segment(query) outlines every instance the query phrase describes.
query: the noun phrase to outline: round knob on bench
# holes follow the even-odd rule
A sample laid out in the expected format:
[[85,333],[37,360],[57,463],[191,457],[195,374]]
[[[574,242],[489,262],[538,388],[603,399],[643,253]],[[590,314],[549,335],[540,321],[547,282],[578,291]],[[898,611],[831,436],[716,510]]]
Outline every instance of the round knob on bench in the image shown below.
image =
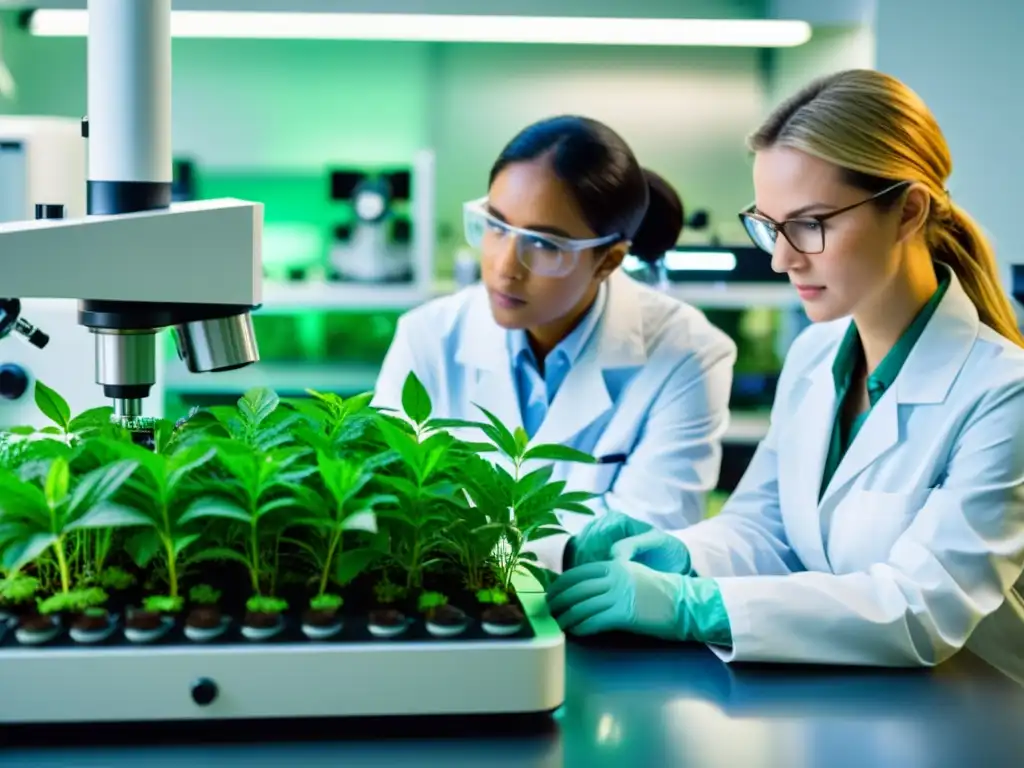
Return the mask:
[[191,695],[196,704],[203,706],[208,705],[214,701],[218,693],[218,688],[215,682],[208,678],[201,678],[192,683],[191,690]]

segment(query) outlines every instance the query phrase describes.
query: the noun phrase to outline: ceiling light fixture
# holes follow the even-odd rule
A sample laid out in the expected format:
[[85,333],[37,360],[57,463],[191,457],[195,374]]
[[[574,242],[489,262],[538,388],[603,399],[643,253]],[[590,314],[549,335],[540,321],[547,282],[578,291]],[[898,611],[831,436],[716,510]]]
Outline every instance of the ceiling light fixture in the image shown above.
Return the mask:
[[[810,40],[812,30],[808,22],[791,20],[740,20],[596,18],[455,15],[211,11],[172,11],[172,37],[182,38],[313,39],[442,42],[578,44],[607,45],[774,47],[796,47]],[[88,35],[88,12],[84,10],[38,9],[29,16],[28,27],[33,35],[55,37],[79,37]]]

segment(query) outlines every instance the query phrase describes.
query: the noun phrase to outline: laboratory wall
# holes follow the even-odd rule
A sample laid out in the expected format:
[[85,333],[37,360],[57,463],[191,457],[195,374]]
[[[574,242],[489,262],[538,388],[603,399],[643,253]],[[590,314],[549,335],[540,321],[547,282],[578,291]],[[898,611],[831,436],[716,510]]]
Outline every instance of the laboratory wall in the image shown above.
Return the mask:
[[949,185],[951,196],[977,219],[994,241],[1004,280],[1008,281],[1010,264],[1024,263],[1024,246],[1019,235],[1020,206],[1018,193],[1024,173],[1020,126],[1024,123],[1021,75],[1024,71],[1024,48],[1021,44],[1021,31],[1024,27],[1024,3],[1001,0],[975,0],[970,3],[945,3],[938,14],[934,3],[924,0],[879,3],[877,22],[878,68],[903,79],[922,96],[934,112],[951,147],[954,169]]
[[[749,199],[749,170],[742,142],[763,112],[766,96],[765,56],[756,49],[616,48],[581,46],[518,46],[312,41],[180,40],[174,41],[173,122],[175,153],[196,160],[201,181],[213,185],[210,192],[259,196],[267,202],[267,222],[296,221],[326,236],[331,224],[325,193],[324,170],[328,164],[402,162],[423,146],[437,151],[439,267],[443,273],[460,236],[461,202],[485,192],[487,169],[505,141],[529,122],[548,115],[575,111],[608,121],[625,135],[644,163],[675,182],[689,205],[708,209],[720,235],[727,241],[741,236],[734,213]],[[19,89],[18,101],[6,109],[23,113],[82,115],[86,112],[84,39],[35,39],[18,30],[7,30],[5,54]]]

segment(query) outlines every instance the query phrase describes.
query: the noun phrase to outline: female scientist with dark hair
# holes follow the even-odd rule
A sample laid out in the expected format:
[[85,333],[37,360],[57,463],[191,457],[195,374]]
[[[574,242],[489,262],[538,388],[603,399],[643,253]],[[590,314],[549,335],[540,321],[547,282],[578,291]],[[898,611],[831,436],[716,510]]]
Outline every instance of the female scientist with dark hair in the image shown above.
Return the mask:
[[[654,261],[675,245],[682,229],[682,203],[664,180],[643,170],[622,138],[602,123],[578,116],[561,116],[529,125],[505,147],[491,170],[487,196],[464,204],[466,240],[481,252],[482,284],[420,306],[401,317],[377,383],[374,405],[400,409],[403,383],[413,371],[431,395],[435,417],[480,420],[485,407],[512,430],[521,426],[534,444],[562,444],[601,458],[598,464],[556,462],[553,479],[566,481],[568,489],[597,493],[596,515],[616,508],[628,529],[634,521],[660,529],[682,528],[704,517],[705,495],[717,485],[736,347],[730,338],[710,324],[701,312],[633,280],[619,268],[628,253]],[[588,559],[585,552],[564,552],[568,536],[559,535],[535,542],[539,564],[556,571]],[[563,512],[560,522],[571,533],[579,532],[591,517]]]

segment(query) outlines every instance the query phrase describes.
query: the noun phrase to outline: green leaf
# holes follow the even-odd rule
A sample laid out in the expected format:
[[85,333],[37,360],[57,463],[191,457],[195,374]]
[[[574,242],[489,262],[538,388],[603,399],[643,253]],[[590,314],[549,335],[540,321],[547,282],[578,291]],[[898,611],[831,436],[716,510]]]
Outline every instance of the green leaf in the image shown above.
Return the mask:
[[341,526],[343,530],[359,530],[374,533],[378,531],[376,513],[372,510],[360,510],[346,517],[342,522]]
[[66,431],[69,425],[71,414],[70,407],[64,398],[40,380],[36,380],[34,390],[34,397],[36,405],[45,416]]
[[491,424],[490,428],[484,426],[484,431],[496,446],[511,459],[515,459],[519,458],[519,453],[515,436],[500,421],[496,416],[481,406],[475,405],[487,418]]
[[425,456],[422,469],[422,480],[428,479],[438,466],[454,442],[452,437],[444,433],[437,433],[428,438],[420,445],[420,453]]
[[517,525],[521,528],[525,528],[535,523],[538,516],[551,514],[564,487],[564,482],[560,481],[541,487],[521,502],[516,504],[515,511]]
[[203,466],[213,459],[216,454],[216,448],[202,448],[198,446],[186,452],[175,454],[174,458],[170,463],[174,468],[169,472],[167,485],[170,490],[176,487],[185,476]]
[[238,401],[238,409],[247,424],[251,427],[256,427],[263,423],[278,406],[280,401],[276,392],[268,388],[253,388],[248,391]]
[[423,457],[420,444],[416,440],[415,436],[401,431],[386,421],[379,421],[378,426],[388,446],[397,452],[405,463],[413,470],[417,477],[421,477],[421,471],[423,463]]
[[248,524],[252,524],[252,518],[246,511],[236,504],[217,497],[204,496],[195,500],[181,516],[178,521],[180,526],[193,520],[212,517],[217,518],[234,520]]
[[432,404],[427,391],[415,373],[410,372],[404,382],[402,394],[402,405],[406,416],[418,425],[425,423],[430,417],[432,410]]
[[529,443],[529,437],[524,428],[520,426],[515,428],[514,435],[513,434],[516,444],[516,454],[521,455],[525,452]]
[[111,406],[101,406],[86,410],[71,420],[68,426],[68,431],[78,434],[95,429],[105,427],[110,425],[114,410]]
[[452,446],[452,453],[470,453],[474,454],[491,453],[495,452],[499,449],[490,443],[461,441]]
[[554,469],[553,465],[546,465],[520,478],[515,487],[516,505],[520,504],[534,493],[547,485],[553,474]]
[[155,529],[150,529],[138,533],[130,537],[125,544],[125,549],[135,564],[141,568],[147,567],[154,557],[161,549],[162,543],[158,533]]
[[1,472],[0,477],[0,521],[6,516],[39,516],[43,520],[48,520],[49,516],[46,497],[38,487],[31,483],[20,479],[16,476],[8,472]]
[[391,488],[401,497],[408,499],[415,499],[419,494],[419,488],[413,483],[406,479],[401,477],[381,476],[378,479],[381,484]]
[[359,548],[341,552],[336,556],[334,566],[334,579],[342,586],[350,582],[375,562],[383,555],[381,551],[371,548]]
[[282,509],[290,508],[296,506],[296,499],[293,497],[281,497],[265,502],[258,507],[256,518],[259,519],[275,511]]
[[67,526],[65,530],[101,528],[112,528],[142,525],[152,525],[152,520],[143,513],[127,507],[109,502],[101,502],[93,506],[84,515]]
[[45,486],[45,494],[47,503],[51,509],[56,508],[67,496],[70,480],[70,469],[67,460],[62,457],[57,457],[51,462],[49,471],[46,477]]
[[343,411],[346,416],[351,416],[365,410],[369,409],[375,394],[373,390],[348,397],[344,402]]
[[484,423],[475,421],[445,418],[436,418],[428,421],[424,426],[430,430],[455,429],[465,428],[466,429],[481,429],[486,426]]
[[201,538],[200,534],[191,534],[183,536],[175,537],[173,540],[173,549],[175,558],[179,557],[184,550],[196,541]]
[[590,507],[586,505],[574,502],[567,502],[559,499],[554,508],[560,510],[571,512],[578,514],[591,516],[594,515],[594,510]]
[[322,480],[333,498],[335,507],[343,508],[346,503],[366,485],[372,477],[371,473],[363,472],[359,466],[345,459],[334,459],[320,451],[317,457],[317,462]]
[[36,533],[14,541],[3,551],[0,565],[6,572],[14,572],[34,561],[49,547],[58,540],[55,535],[48,533]]
[[79,481],[71,497],[69,504],[72,514],[88,512],[91,508],[107,501],[116,494],[138,467],[137,463],[133,461],[118,461],[110,465],[101,467],[86,474]]
[[248,561],[241,553],[226,547],[217,547],[208,549],[202,550],[189,558],[189,562],[214,561],[219,561],[226,560],[240,563],[248,569],[250,565]]
[[523,461],[534,460],[563,461],[593,464],[597,463],[597,459],[591,455],[567,446],[552,444],[534,446],[523,454]]
[[541,526],[528,532],[527,539],[530,541],[534,541],[560,534],[564,534],[565,530],[560,527],[546,526]]
[[435,499],[447,501],[461,501],[463,494],[463,489],[454,483],[441,481],[422,488],[423,495]]
[[581,503],[592,500],[599,497],[601,495],[586,491],[571,491],[563,493],[560,497],[559,503]]
[[526,561],[521,559],[518,564],[519,567],[526,571],[536,579],[541,587],[546,590],[554,580],[556,576],[553,572],[539,566],[532,562]]

